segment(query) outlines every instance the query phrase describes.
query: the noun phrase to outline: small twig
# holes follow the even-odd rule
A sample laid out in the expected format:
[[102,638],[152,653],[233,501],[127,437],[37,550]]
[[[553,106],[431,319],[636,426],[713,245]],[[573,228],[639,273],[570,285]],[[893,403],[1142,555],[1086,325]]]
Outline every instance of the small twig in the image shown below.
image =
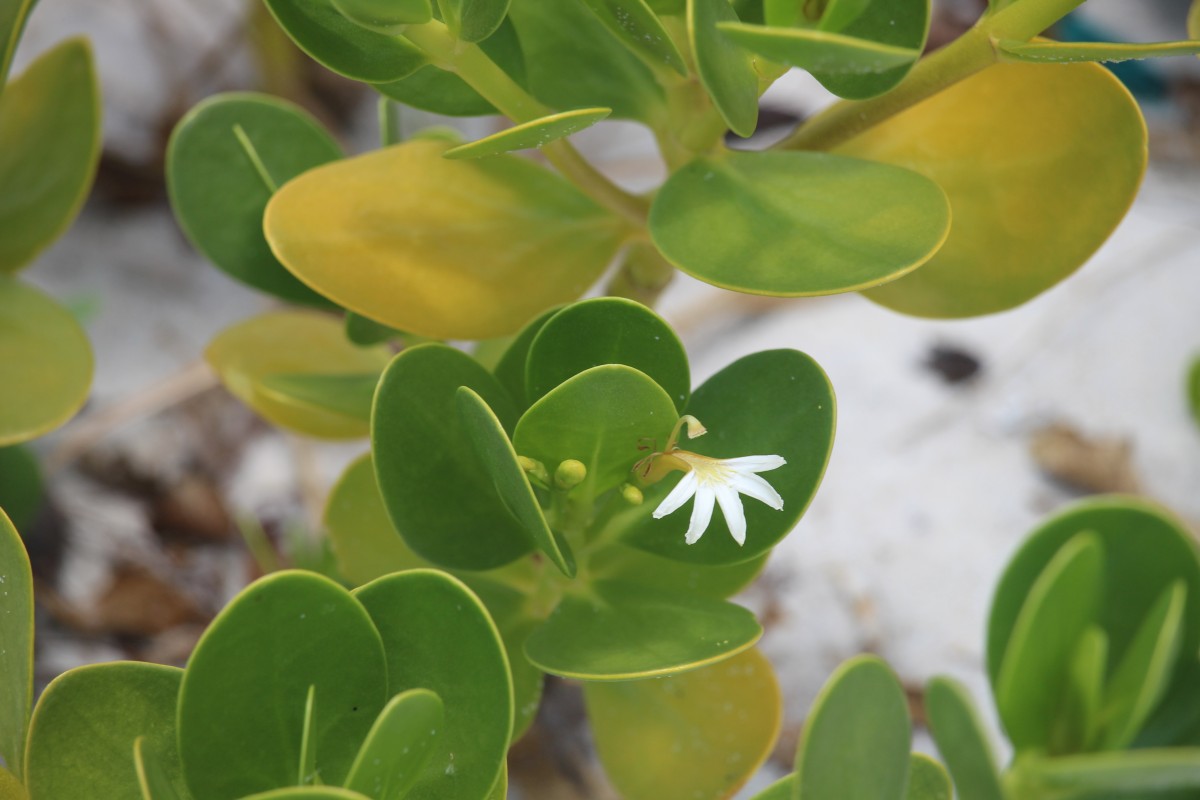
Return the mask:
[[52,474],[75,462],[117,429],[134,420],[152,416],[192,398],[218,385],[217,376],[204,361],[196,361],[181,371],[144,391],[138,392],[111,406],[84,418],[64,435],[62,442],[50,453],[45,462],[46,471]]

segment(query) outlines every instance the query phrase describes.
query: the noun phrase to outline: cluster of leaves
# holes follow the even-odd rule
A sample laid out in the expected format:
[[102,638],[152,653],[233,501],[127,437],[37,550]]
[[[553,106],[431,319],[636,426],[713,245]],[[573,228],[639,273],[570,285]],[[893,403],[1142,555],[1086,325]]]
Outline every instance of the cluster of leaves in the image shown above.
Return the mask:
[[[0,387],[0,502],[25,505],[37,494],[38,475],[32,456],[17,445],[48,432],[70,418],[84,402],[92,375],[92,354],[84,332],[72,313],[45,293],[15,276],[63,233],[81,207],[93,179],[99,155],[100,133],[99,94],[88,43],[81,38],[65,41],[38,57],[19,77],[5,83],[15,51],[34,1],[16,0],[0,8]],[[14,509],[14,513],[29,514],[28,508]]]

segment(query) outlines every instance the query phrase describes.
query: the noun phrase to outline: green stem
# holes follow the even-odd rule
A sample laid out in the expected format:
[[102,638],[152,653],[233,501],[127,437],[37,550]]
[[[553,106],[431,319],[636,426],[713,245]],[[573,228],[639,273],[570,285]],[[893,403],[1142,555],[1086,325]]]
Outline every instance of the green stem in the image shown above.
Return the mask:
[[[493,61],[476,44],[460,41],[453,37],[441,22],[432,21],[424,24],[408,26],[404,32],[405,37],[426,52],[437,66],[454,72],[505,115],[518,124],[529,122],[554,112],[531,96]],[[648,201],[624,191],[593,167],[565,140],[561,139],[544,146],[541,151],[556,169],[599,203],[640,226],[645,224],[649,206]]]
[[830,150],[935,94],[999,61],[994,42],[1000,39],[1026,41],[1036,36],[1080,4],[1084,0],[1020,0],[995,13],[984,16],[977,25],[955,41],[918,62],[906,78],[893,90],[877,97],[862,101],[843,101],[808,121],[779,145],[786,149]]

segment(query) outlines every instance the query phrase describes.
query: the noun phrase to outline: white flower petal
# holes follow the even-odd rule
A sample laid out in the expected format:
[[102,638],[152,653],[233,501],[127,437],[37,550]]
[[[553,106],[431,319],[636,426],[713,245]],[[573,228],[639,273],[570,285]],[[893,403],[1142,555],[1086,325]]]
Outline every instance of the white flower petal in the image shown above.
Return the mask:
[[651,515],[657,519],[662,518],[678,509],[695,494],[698,482],[695,472],[687,472]]
[[718,485],[715,490],[717,503],[719,503],[730,533],[739,546],[745,543],[747,525],[741,500],[736,489],[728,485]]
[[715,495],[711,487],[705,486],[699,486],[696,491],[693,508],[688,529],[685,536],[686,544],[693,544],[700,539],[710,523],[714,507]]
[[772,470],[781,467],[787,463],[783,457],[776,455],[754,455],[721,460],[723,464],[734,469],[740,473],[751,472],[755,473]]
[[776,510],[782,510],[784,503],[782,496],[763,478],[753,473],[740,473],[735,475],[730,482],[733,488],[746,495],[762,502]]

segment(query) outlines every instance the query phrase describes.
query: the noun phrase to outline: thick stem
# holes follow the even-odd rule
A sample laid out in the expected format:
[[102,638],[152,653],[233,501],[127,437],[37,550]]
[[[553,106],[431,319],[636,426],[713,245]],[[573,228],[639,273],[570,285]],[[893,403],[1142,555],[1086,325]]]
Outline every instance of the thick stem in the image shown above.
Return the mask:
[[993,42],[1000,39],[1025,41],[1033,38],[1081,4],[1082,0],[1020,0],[995,13],[984,16],[976,26],[955,41],[918,62],[906,78],[893,90],[877,97],[862,101],[844,101],[811,119],[783,142],[780,146],[788,149],[829,150],[931,96],[995,63],[998,58]]
[[[405,36],[429,55],[437,66],[454,72],[505,115],[518,124],[529,122],[554,112],[531,96],[494,62],[475,44],[459,41],[450,34],[443,23],[432,21],[425,24],[408,26],[404,32]],[[566,140],[561,139],[545,145],[540,151],[556,169],[599,203],[640,226],[644,225],[648,210],[648,202],[621,189],[587,162]]]

